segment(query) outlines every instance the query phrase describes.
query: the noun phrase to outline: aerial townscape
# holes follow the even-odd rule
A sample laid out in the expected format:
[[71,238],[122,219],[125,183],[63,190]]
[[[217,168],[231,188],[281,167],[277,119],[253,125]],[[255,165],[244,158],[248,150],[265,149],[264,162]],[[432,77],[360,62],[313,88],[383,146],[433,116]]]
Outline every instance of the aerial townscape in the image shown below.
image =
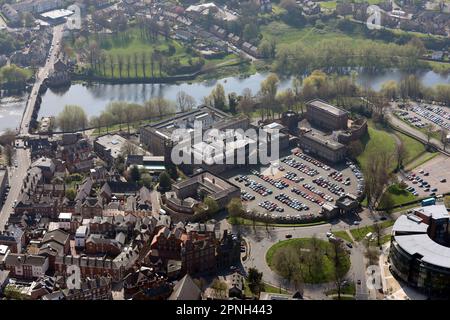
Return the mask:
[[[218,300],[222,301],[291,300],[292,304],[314,300],[449,300],[450,287],[450,0],[0,0],[0,300],[63,300]],[[179,314],[219,312],[206,309],[181,309]]]

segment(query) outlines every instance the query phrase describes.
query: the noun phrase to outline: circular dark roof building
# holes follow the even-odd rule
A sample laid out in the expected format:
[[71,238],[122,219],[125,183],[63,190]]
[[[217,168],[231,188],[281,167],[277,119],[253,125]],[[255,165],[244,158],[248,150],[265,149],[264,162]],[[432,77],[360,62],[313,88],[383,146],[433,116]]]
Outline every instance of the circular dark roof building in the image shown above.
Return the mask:
[[389,257],[391,265],[391,272],[412,286],[427,292],[440,293],[450,293],[450,278],[449,215],[444,205],[433,205],[414,209],[412,214],[402,216],[395,222],[392,232],[392,238]]

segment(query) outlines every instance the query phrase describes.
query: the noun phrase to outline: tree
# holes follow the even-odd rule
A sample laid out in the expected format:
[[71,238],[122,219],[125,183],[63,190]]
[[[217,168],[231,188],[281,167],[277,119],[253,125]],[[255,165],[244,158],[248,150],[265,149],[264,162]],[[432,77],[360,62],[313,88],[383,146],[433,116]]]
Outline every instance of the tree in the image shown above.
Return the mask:
[[373,233],[375,236],[377,240],[377,245],[380,246],[381,244],[381,238],[383,233],[383,229],[380,223],[375,223],[373,226]]
[[336,286],[338,297],[340,301],[342,288],[344,281],[348,269],[345,262],[346,256],[345,250],[344,250],[340,241],[333,241],[332,243],[333,249],[332,258],[334,266],[334,270],[333,274],[334,282]]
[[215,296],[220,299],[224,299],[227,298],[227,294],[228,288],[227,284],[223,281],[221,281],[218,279],[214,279],[212,284],[211,287],[215,292]]
[[242,202],[240,198],[235,198],[231,199],[227,206],[227,209],[230,217],[232,217],[236,218],[240,217],[245,213],[244,208]]
[[196,103],[195,98],[194,98],[185,92],[181,91],[177,93],[176,100],[177,109],[182,112],[189,111],[195,108],[196,107]]
[[228,94],[229,110],[232,114],[236,113],[238,102],[238,98],[235,92]]
[[251,90],[247,88],[246,87],[243,91],[242,95],[239,100],[238,106],[237,107],[238,111],[248,115],[252,112],[255,106],[255,102],[253,98]]
[[66,198],[70,200],[70,201],[74,201],[76,197],[77,193],[76,189],[70,188],[66,190],[65,194]]
[[170,177],[168,173],[164,171],[159,176],[159,188],[163,191],[165,192],[170,190],[172,185],[172,182]]
[[114,116],[109,112],[105,111],[104,113],[103,111],[99,118],[100,121],[106,128],[107,133],[109,133],[109,127],[114,124]]
[[278,87],[280,81],[277,75],[272,72],[266,79],[262,81],[260,91],[262,103],[267,111],[266,114],[269,115],[271,110],[273,116],[275,112],[276,102],[276,98]]
[[8,166],[10,166],[12,165],[13,151],[13,147],[11,145],[7,145],[3,147],[3,153],[6,160]]
[[138,155],[140,150],[139,150],[138,146],[131,142],[127,140],[122,146],[120,152],[121,150],[121,153],[125,158],[130,155]]
[[427,145],[430,146],[430,141],[432,137],[433,133],[433,125],[431,123],[427,123],[424,128],[425,129],[425,133],[427,138]]
[[440,134],[442,144],[443,142],[444,151],[446,151],[446,148],[448,144],[450,139],[449,135],[449,131],[445,129],[441,129]]
[[372,160],[366,162],[363,167],[364,174],[366,182],[366,187],[365,189],[367,202],[368,204],[369,210],[372,210],[375,206],[380,198],[386,186],[390,179],[391,175],[389,168],[391,163],[392,154],[385,152],[380,152],[374,149],[374,150],[370,152],[369,157]]
[[378,264],[379,256],[379,251],[377,247],[372,247],[368,246],[366,247],[365,256],[368,260],[369,265],[373,265]]
[[129,176],[131,180],[131,181],[136,182],[140,181],[141,177],[141,174],[139,168],[135,165],[133,165],[130,169]]
[[398,86],[397,82],[394,80],[390,80],[382,84],[381,91],[382,95],[389,100],[394,99],[397,97],[399,89]]
[[402,141],[399,142],[401,143],[396,144],[395,155],[397,162],[397,170],[398,170],[403,167],[404,162],[405,160],[408,156],[408,151]]
[[16,134],[14,130],[10,129],[6,129],[3,134],[0,135],[0,145],[4,146],[9,145],[9,146],[13,146],[15,142]]
[[225,110],[226,106],[226,98],[224,88],[222,84],[218,83],[214,89],[212,91],[210,95],[210,98],[212,102],[213,107],[221,110]]
[[276,251],[272,259],[272,262],[275,269],[279,274],[281,276],[289,282],[301,279],[300,264],[299,266],[301,252],[297,252],[293,247],[287,246]]
[[57,116],[57,123],[61,130],[66,132],[71,131],[84,130],[88,123],[86,114],[82,107],[74,105],[66,105],[61,113]]
[[140,181],[142,185],[149,189],[151,189],[152,188],[153,180],[150,174],[146,173],[144,173],[143,175],[142,173],[141,179]]
[[209,217],[211,217],[219,211],[219,206],[216,200],[215,200],[209,196],[205,198],[203,202],[207,207],[207,213]]
[[248,272],[247,277],[246,279],[251,292],[257,296],[259,297],[260,292],[264,289],[264,285],[262,281],[263,273],[258,271],[256,268],[249,268]]

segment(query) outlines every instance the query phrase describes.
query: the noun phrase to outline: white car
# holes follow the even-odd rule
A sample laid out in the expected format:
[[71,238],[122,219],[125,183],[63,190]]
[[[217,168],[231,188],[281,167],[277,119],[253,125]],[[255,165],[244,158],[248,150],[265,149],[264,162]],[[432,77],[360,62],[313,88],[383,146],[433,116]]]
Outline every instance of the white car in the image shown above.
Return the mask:
[[326,235],[329,239],[331,237],[334,235],[330,232],[327,232]]

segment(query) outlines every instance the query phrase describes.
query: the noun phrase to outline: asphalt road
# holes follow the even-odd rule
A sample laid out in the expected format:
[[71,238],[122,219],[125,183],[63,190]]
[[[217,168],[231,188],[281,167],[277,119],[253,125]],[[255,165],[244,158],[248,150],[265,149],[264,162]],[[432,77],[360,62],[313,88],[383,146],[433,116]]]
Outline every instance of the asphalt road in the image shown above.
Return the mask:
[[0,230],[3,230],[5,225],[8,220],[10,215],[13,211],[12,206],[15,200],[19,197],[23,182],[27,174],[28,169],[31,163],[30,154],[29,150],[25,149],[16,149],[15,158],[17,161],[18,167],[14,167],[9,168],[9,180],[10,190],[7,198],[4,204],[0,213]]
[[[14,201],[18,199],[28,170],[31,164],[31,155],[29,150],[22,148],[23,144],[20,140],[16,141],[16,145],[22,145],[18,148],[15,148],[15,160],[17,160],[17,167],[12,167],[8,169],[9,173],[9,179],[10,191],[0,212],[0,230],[3,230],[6,223],[13,210]],[[64,26],[62,25],[54,27],[53,32],[52,46],[49,53],[49,57],[46,63],[37,73],[36,80],[29,97],[23,114],[18,136],[24,136],[29,135],[29,125],[40,86],[44,80],[52,70],[58,56],[63,33]]]
[[[244,268],[256,267],[263,275],[263,280],[268,283],[278,287],[281,283],[283,287],[288,287],[291,291],[295,291],[294,287],[285,283],[282,279],[271,270],[267,264],[265,257],[268,250],[275,243],[286,239],[286,235],[289,234],[294,238],[306,238],[315,235],[320,239],[327,240],[326,233],[329,231],[348,230],[351,225],[345,221],[339,220],[326,224],[307,227],[279,227],[273,228],[257,227],[255,231],[251,226],[244,227],[240,226],[240,230],[248,245],[248,259],[242,263]],[[356,243],[351,251],[351,268],[348,274],[349,278],[356,284],[356,298],[360,300],[365,300],[371,298],[375,298],[373,294],[370,294],[366,286],[366,264],[364,254],[365,249],[363,245]],[[333,283],[328,284],[314,285],[304,285],[304,296],[310,299],[329,299],[324,294],[325,290],[333,288]],[[360,222],[360,226],[372,225],[376,217],[371,215],[367,210],[359,214]],[[236,233],[239,227],[233,225],[233,232]],[[361,285],[357,285],[357,280],[361,280]],[[227,227],[222,223],[221,228]]]
[[49,74],[53,69],[54,64],[57,60],[60,48],[63,32],[64,25],[60,25],[53,28],[52,46],[50,50],[46,64],[37,72],[35,84],[34,84],[26,105],[23,115],[20,127],[19,135],[23,136],[29,134],[29,124],[32,118],[33,110],[38,94],[39,89],[43,81],[47,78]]

